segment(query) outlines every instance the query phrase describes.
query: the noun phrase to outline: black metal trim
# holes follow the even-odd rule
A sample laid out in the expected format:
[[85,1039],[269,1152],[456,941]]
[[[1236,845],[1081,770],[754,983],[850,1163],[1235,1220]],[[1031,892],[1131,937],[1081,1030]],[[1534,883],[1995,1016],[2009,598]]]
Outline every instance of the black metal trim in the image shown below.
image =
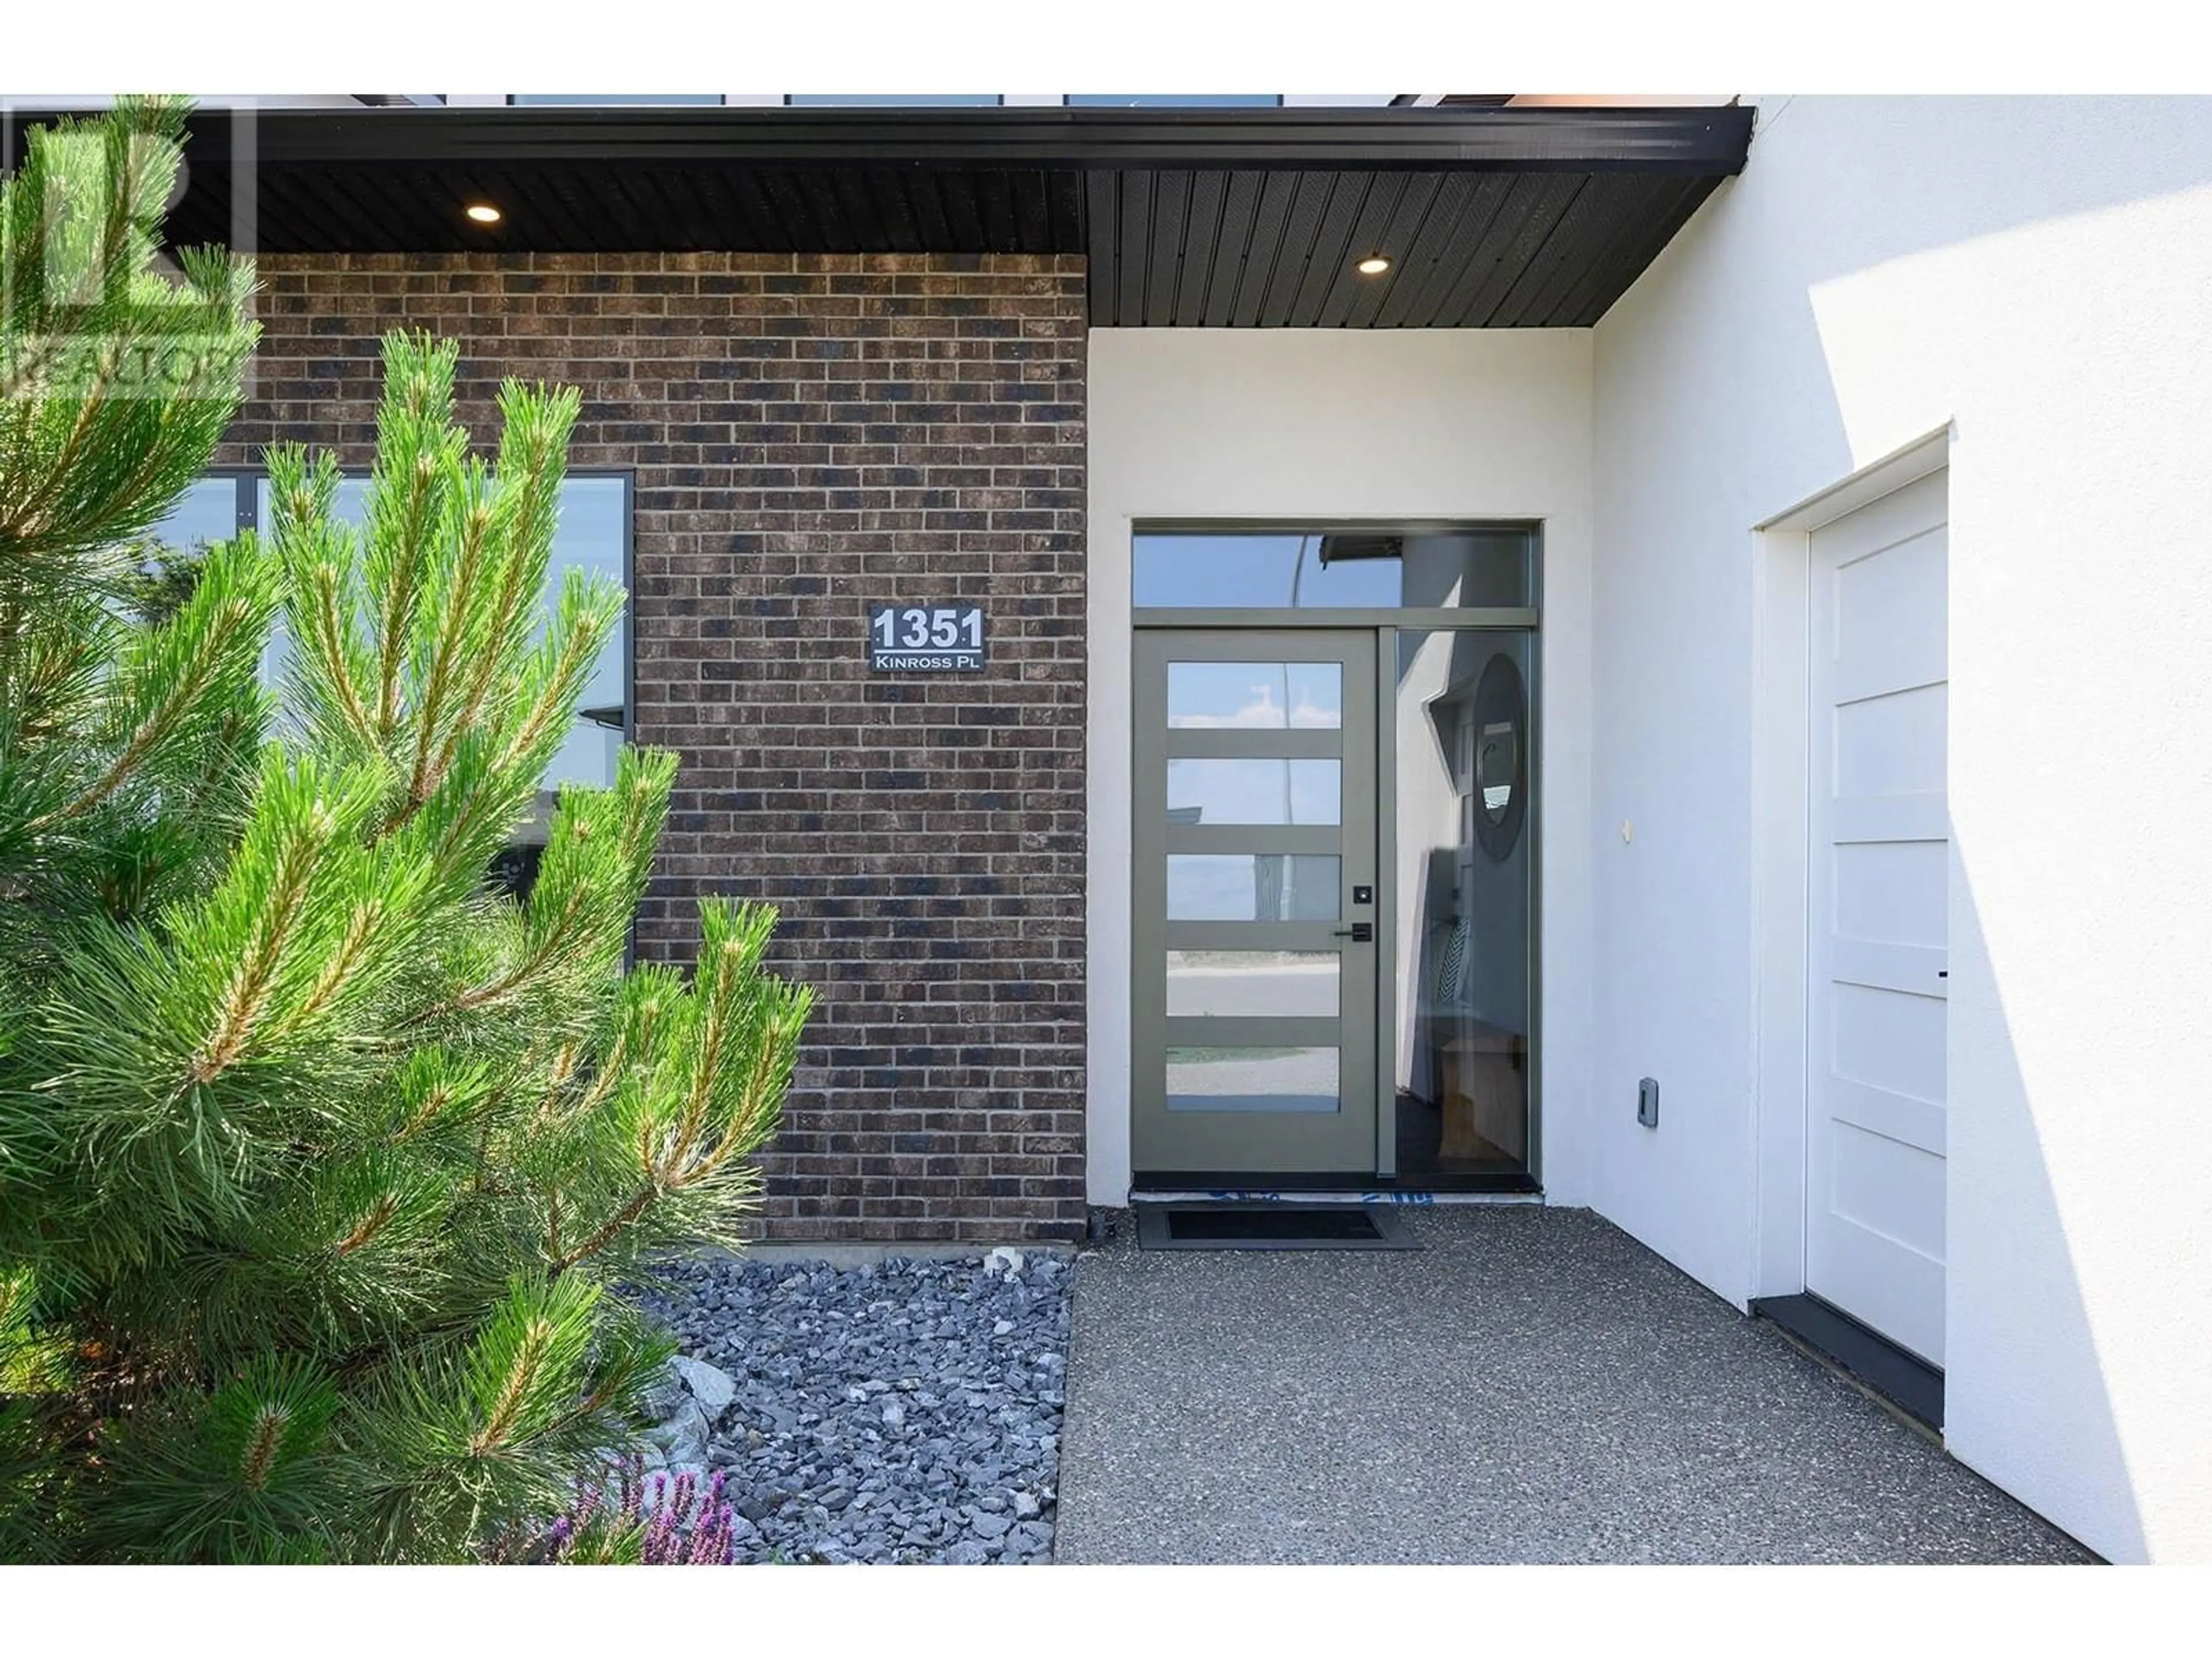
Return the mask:
[[1857,1320],[1810,1293],[1752,1299],[1748,1305],[1752,1315],[1771,1322],[1917,1421],[1940,1432],[1944,1422],[1944,1373]]
[[955,104],[918,105],[901,102],[902,94],[878,94],[883,100],[879,106],[863,102],[848,102],[832,105],[799,101],[824,97],[842,97],[845,94],[786,93],[781,95],[781,104],[769,107],[795,108],[836,108],[847,110],[877,108],[889,110],[996,108],[1005,106],[1006,94],[980,94],[985,101]]
[[1138,1170],[1133,1175],[1133,1187],[1139,1196],[1147,1192],[1230,1191],[1311,1192],[1534,1195],[1542,1190],[1534,1177],[1522,1171],[1378,1176],[1372,1170],[1310,1173],[1285,1173],[1167,1170]]
[[[1003,166],[1103,171],[1132,168],[1346,168],[1734,175],[1744,166],[1753,121],[1751,106],[1391,106],[1187,109],[1024,106],[944,109],[711,106],[392,106],[257,111],[252,124],[257,165],[448,163],[491,167],[560,161],[804,165],[812,167]],[[188,122],[193,161],[202,167],[228,161],[234,111],[197,112]],[[11,109],[10,126],[41,124],[64,112]]]
[[1540,536],[1545,521],[1540,519],[1419,518],[1378,516],[1359,517],[1292,517],[1223,515],[1215,517],[1146,517],[1131,520],[1131,536],[1192,534],[1213,535],[1385,534],[1401,537],[1511,533]]

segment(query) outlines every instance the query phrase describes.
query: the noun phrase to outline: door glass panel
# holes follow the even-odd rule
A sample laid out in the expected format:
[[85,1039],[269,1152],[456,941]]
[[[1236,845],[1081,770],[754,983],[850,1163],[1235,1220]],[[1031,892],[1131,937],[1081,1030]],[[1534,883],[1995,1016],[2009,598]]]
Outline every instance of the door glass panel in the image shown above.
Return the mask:
[[1171,1112],[1213,1111],[1331,1114],[1340,1110],[1340,1052],[1336,1048],[1170,1047],[1166,1051],[1167,1109]]
[[1527,529],[1507,527],[1422,533],[1344,532],[1142,533],[1133,539],[1133,603],[1139,608],[1250,609],[1518,607],[1534,604],[1534,535]]
[[1337,729],[1342,725],[1342,668],[1340,663],[1192,662],[1168,664],[1167,724],[1172,729]]
[[1166,1014],[1170,1017],[1267,1016],[1293,1018],[1336,1018],[1340,1012],[1340,957],[1335,952],[1255,951],[1172,950],[1166,952]]
[[1531,635],[1502,632],[1405,632],[1397,635],[1395,801],[1397,916],[1395,1099],[1398,1172],[1402,1176],[1522,1172],[1528,1168],[1531,955],[1528,773]]
[[1340,914],[1340,860],[1336,855],[1176,854],[1167,855],[1167,918],[1170,921],[1280,921],[1336,920]]
[[1341,762],[1333,759],[1237,758],[1175,758],[1168,761],[1167,810],[1170,823],[1189,825],[1338,825],[1341,820]]

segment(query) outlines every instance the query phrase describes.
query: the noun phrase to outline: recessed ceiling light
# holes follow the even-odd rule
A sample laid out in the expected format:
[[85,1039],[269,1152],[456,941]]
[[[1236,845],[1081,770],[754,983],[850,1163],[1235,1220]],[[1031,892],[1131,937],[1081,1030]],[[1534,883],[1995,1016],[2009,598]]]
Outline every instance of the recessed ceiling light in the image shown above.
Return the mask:
[[465,216],[477,223],[488,225],[500,222],[503,216],[500,209],[489,204],[475,203],[465,207]]
[[1382,274],[1390,269],[1392,262],[1389,257],[1374,253],[1359,260],[1356,268],[1360,274],[1371,276]]

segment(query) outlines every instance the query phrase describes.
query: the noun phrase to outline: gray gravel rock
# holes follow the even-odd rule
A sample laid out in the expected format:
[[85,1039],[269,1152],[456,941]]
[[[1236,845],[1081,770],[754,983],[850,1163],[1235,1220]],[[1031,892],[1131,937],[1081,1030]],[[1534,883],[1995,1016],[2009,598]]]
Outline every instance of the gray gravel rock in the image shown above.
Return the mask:
[[644,1410],[655,1421],[664,1421],[684,1403],[687,1395],[680,1376],[672,1367],[650,1382],[644,1391],[641,1401]]
[[663,1421],[646,1432],[646,1443],[660,1449],[671,1465],[700,1463],[706,1458],[711,1425],[696,1401],[685,1397]]
[[739,1516],[739,1560],[1030,1563],[1052,1557],[1072,1267],[1063,1258],[1000,1249],[984,1257],[930,1261],[895,1258],[859,1267],[738,1260],[673,1263],[636,1299],[673,1330],[681,1350],[654,1401],[662,1423],[647,1436],[670,1462],[726,1471],[726,1492]]
[[718,1419],[735,1397],[735,1383],[727,1373],[711,1364],[679,1354],[670,1362],[672,1369],[678,1373],[690,1395],[709,1420]]

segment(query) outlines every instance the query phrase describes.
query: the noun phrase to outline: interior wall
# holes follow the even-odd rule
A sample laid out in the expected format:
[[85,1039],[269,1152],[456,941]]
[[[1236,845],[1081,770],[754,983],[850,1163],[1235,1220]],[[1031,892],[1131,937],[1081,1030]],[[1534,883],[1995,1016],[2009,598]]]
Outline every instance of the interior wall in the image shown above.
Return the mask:
[[[2212,815],[2212,713],[2204,636],[2212,591],[2212,101],[2193,100],[1765,99],[1749,160],[1596,329],[1593,853],[1596,937],[1589,1177],[1596,1206],[1727,1297],[1752,1293],[1758,1206],[1802,1198],[1757,1188],[1753,1157],[1761,1012],[1753,970],[1755,842],[1786,781],[1759,776],[1753,735],[1764,710],[1759,524],[1915,439],[1950,424],[1950,915],[1947,1438],[1952,1452],[2112,1559],[2212,1558],[2212,1146],[2201,1105],[2212,1086],[2211,867],[2201,831]],[[1661,1079],[1661,1128],[1635,1124],[1635,1082]]]
[[1170,518],[1532,520],[1543,523],[1543,681],[1536,694],[1541,755],[1544,1184],[1553,1202],[1587,1202],[1587,1157],[1579,1128],[1589,1041],[1589,792],[1591,337],[1587,331],[1252,331],[1094,330],[1090,337],[1089,568],[1088,1185],[1092,1204],[1125,1203],[1129,1188],[1131,659],[1130,535],[1135,521]]

